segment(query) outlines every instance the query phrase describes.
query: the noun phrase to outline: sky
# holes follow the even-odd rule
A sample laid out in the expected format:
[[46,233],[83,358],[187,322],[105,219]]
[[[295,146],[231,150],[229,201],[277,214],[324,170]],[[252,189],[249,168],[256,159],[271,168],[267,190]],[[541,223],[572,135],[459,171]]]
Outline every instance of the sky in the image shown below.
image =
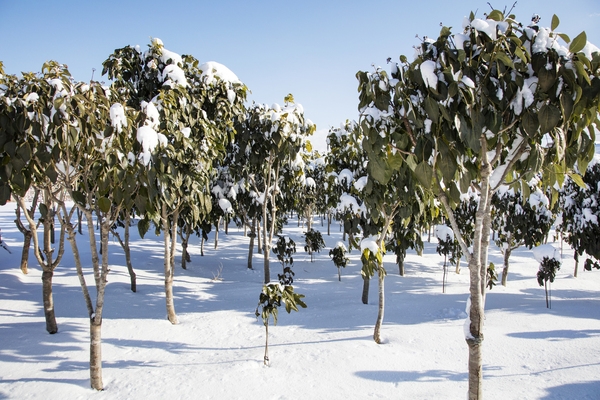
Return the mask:
[[[64,1],[0,0],[0,58],[7,74],[18,74],[23,71],[40,71],[44,61],[53,60],[66,64],[75,80],[102,79],[102,63],[116,49],[129,45],[139,45],[145,49],[152,38],[160,38],[167,49],[180,54],[191,54],[201,62],[216,61],[230,68],[250,89],[249,102],[282,104],[285,96],[290,93],[304,108],[306,117],[317,125],[317,148],[330,127],[337,127],[346,121],[358,119],[358,98],[356,73],[385,65],[388,57],[398,61],[400,54],[413,58],[413,46],[418,45],[422,36],[437,37],[441,24],[460,30],[463,18],[473,11],[479,18],[492,9],[486,1],[449,2],[445,0],[415,1],[388,0],[354,1],[283,1],[257,0],[252,2],[227,0],[213,1],[93,1],[70,0]],[[560,18],[559,30],[573,38],[585,29],[589,41],[600,47],[600,4],[599,0],[543,1],[517,1],[512,12],[521,23],[528,24],[534,12],[541,16],[540,25],[549,26],[554,13]],[[494,7],[502,10],[512,8],[514,1],[499,3],[492,1]]]

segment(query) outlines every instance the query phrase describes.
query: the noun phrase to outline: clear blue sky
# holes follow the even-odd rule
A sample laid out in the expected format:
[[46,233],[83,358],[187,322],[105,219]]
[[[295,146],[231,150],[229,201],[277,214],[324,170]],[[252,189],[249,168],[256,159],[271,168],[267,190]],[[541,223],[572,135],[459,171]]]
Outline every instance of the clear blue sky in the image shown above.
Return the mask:
[[[195,1],[126,1],[100,1],[76,0],[60,1],[0,0],[0,57],[7,73],[17,74],[23,71],[40,71],[44,61],[53,60],[66,64],[76,80],[88,80],[96,67],[95,78],[101,80],[101,64],[116,48],[138,44],[146,49],[151,37],[160,38],[167,49],[182,54],[191,54],[201,62],[216,61],[228,66],[252,91],[250,99],[260,103],[283,103],[284,96],[291,92],[305,110],[305,116],[317,124],[319,130],[338,125],[348,119],[357,119],[358,94],[355,75],[358,70],[372,70],[372,64],[384,65],[388,56],[395,60],[403,53],[412,59],[414,45],[419,44],[414,35],[437,37],[442,23],[460,30],[463,18],[473,11],[479,18],[491,8],[485,1],[453,1],[441,0],[419,1],[386,0],[354,1],[261,1],[205,0]],[[512,11],[520,22],[527,24],[534,12],[543,17],[539,25],[548,26],[554,13],[562,20],[559,29],[573,38],[584,29],[588,35],[588,40],[600,47],[600,0],[541,1],[521,0]],[[497,9],[513,6],[513,0],[506,3],[490,2]]]

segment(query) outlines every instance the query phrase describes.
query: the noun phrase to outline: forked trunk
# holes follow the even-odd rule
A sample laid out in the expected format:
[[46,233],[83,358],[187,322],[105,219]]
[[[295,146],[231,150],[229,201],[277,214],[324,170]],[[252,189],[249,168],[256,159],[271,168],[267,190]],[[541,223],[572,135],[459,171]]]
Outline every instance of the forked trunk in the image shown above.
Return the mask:
[[100,391],[104,390],[102,376],[102,362],[101,339],[101,318],[99,323],[95,323],[93,318],[90,322],[90,377],[91,387],[96,390]]

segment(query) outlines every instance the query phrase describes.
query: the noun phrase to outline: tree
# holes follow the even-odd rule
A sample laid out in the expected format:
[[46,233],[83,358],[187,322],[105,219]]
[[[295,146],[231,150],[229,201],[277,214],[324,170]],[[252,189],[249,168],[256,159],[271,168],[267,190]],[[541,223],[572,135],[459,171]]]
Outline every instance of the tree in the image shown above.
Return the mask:
[[447,271],[447,265],[448,257],[451,264],[456,263],[456,259],[460,257],[458,252],[459,248],[458,244],[454,237],[454,234],[451,228],[446,225],[442,225],[437,227],[435,234],[438,239],[438,245],[436,248],[437,253],[444,256],[443,273],[443,293],[445,293],[445,286]]
[[304,247],[305,251],[309,253],[311,257],[311,263],[313,260],[313,252],[320,252],[321,249],[325,248],[325,243],[321,234],[321,232],[313,229],[311,229],[304,233],[305,241],[305,245]]
[[547,236],[554,222],[553,212],[549,210],[549,198],[536,186],[527,186],[526,194],[503,185],[492,196],[492,228],[499,234],[495,242],[503,254],[504,261],[501,281],[502,285],[506,286],[509,267],[509,259],[512,251],[523,245],[530,249],[541,244]]
[[136,135],[140,166],[144,172],[141,176],[143,189],[138,193],[137,204],[144,219],[137,224],[143,237],[152,222],[164,234],[164,247],[165,296],[168,320],[175,325],[178,321],[174,308],[173,291],[174,261],[177,239],[177,226],[181,213],[187,213],[193,226],[207,218],[211,210],[210,185],[214,160],[224,157],[225,147],[234,137],[233,119],[243,113],[247,88],[231,71],[221,64],[211,62],[200,65],[196,59],[189,55],[183,57],[166,49],[159,39],[153,39],[148,50],[143,53],[129,46],[116,50],[103,64],[103,73],[113,80],[115,89],[129,99],[127,104],[142,113]]
[[[292,285],[294,273],[292,269],[293,265],[293,255],[296,251],[294,240],[288,239],[280,235],[277,243],[273,250],[282,265],[282,273],[278,275],[278,282],[264,284],[259,299],[255,314],[257,318],[261,315],[266,331],[266,335],[264,361],[264,365],[268,366],[270,362],[268,354],[268,330],[270,317],[275,325],[277,324],[278,308],[283,303],[288,314],[291,310],[298,311],[298,305],[305,309],[307,306],[302,299],[306,296],[293,291],[295,290]],[[260,307],[262,312],[257,311]]]
[[302,147],[304,138],[314,132],[315,127],[310,121],[305,120],[302,106],[294,103],[293,96],[287,95],[283,108],[275,103],[272,108],[261,104],[255,104],[249,108],[246,117],[237,119],[236,128],[238,133],[235,149],[235,165],[237,169],[234,175],[246,182],[253,193],[254,201],[260,204],[261,219],[263,235],[264,277],[264,284],[270,283],[270,274],[269,257],[271,250],[273,237],[276,231],[277,221],[285,210],[278,209],[278,199],[286,182],[282,177],[283,170],[296,159],[298,154]]
[[[83,265],[78,248],[76,237],[77,233],[72,221],[75,209],[68,210],[64,201],[59,203],[61,210],[62,223],[67,231],[74,257],[76,269],[86,304],[90,323],[90,375],[91,387],[97,390],[104,390],[102,375],[102,328],[105,292],[109,267],[109,235],[121,214],[121,210],[132,202],[131,195],[136,185],[130,164],[133,160],[126,155],[131,151],[131,142],[126,139],[134,130],[133,118],[137,115],[130,109],[126,109],[119,103],[110,104],[111,92],[97,81],[89,84],[77,83],[74,88],[79,107],[74,107],[71,112],[72,126],[71,134],[60,144],[63,148],[63,159],[59,167],[59,183],[75,202],[87,221],[89,243],[94,280],[95,301],[93,301],[83,273]],[[94,224],[94,215],[100,232],[99,249]]]
[[334,248],[330,249],[329,254],[338,270],[338,280],[341,281],[341,268],[343,267],[345,268],[349,261],[349,260],[346,256],[347,251],[346,247],[344,243],[339,241]]
[[[57,165],[62,161],[62,151],[61,142],[71,131],[68,109],[73,95],[70,75],[64,66],[54,62],[49,62],[43,65],[40,77],[33,73],[24,73],[21,79],[13,75],[0,75],[0,82],[2,86],[1,97],[10,101],[0,101],[0,153],[4,167],[0,169],[0,204],[5,204],[10,197],[14,197],[27,220],[34,244],[34,254],[42,270],[42,296],[47,331],[52,334],[58,331],[53,300],[52,283],[54,271],[61,261],[64,250],[65,231],[62,224],[57,244],[55,236],[56,206],[64,194],[56,184],[58,176]],[[39,208],[41,219],[34,221],[33,205],[28,209],[24,199],[27,192],[32,187],[41,194]],[[42,229],[42,244],[38,236],[38,227],[41,223]]]
[[[439,200],[468,261],[470,282],[469,327],[466,339],[469,350],[469,399],[482,397],[482,352],[485,288],[487,283],[488,251],[491,226],[491,196],[504,183],[518,188],[541,172],[542,188],[551,187],[570,173],[576,161],[586,166],[594,151],[594,131],[592,125],[597,123],[598,95],[600,91],[599,66],[600,54],[592,52],[583,33],[568,43],[568,48],[559,44],[558,39],[568,37],[553,31],[558,24],[558,17],[553,18],[551,30],[534,24],[528,27],[518,23],[513,15],[506,16],[498,10],[492,10],[484,21],[470,14],[462,33],[453,33],[449,27],[443,27],[437,40],[425,39],[415,60],[411,63],[402,55],[399,64],[393,64],[389,73],[379,68],[370,73],[359,71],[359,111],[372,117],[363,121],[368,139],[387,151],[367,156],[383,182],[406,163],[425,190],[431,191]],[[473,248],[469,250],[454,217],[454,209],[469,186],[479,194],[480,201],[475,220]],[[551,196],[552,202],[557,198],[555,190]]]
[[560,269],[561,264],[559,255],[557,249],[550,245],[542,245],[533,249],[534,258],[540,263],[538,272],[537,273],[537,281],[540,286],[544,286],[545,292],[546,304],[547,308],[551,308],[551,301],[549,297],[549,285],[548,281],[553,284],[556,276],[556,272]]
[[600,237],[600,204],[600,160],[597,155],[588,166],[583,177],[582,181],[575,175],[571,178],[567,179],[560,193],[559,207],[561,211],[557,225],[558,230],[565,234],[565,241],[574,249],[575,268],[573,276],[577,277],[579,257],[585,253],[587,258],[584,264],[584,269],[589,271],[593,267],[600,270],[600,246],[598,238]]

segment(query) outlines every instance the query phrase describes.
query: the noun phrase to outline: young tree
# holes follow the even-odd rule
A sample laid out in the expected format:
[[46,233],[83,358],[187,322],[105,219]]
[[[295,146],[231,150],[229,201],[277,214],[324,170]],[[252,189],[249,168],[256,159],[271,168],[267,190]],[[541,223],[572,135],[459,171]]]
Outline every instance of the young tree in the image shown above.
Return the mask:
[[321,249],[325,248],[325,243],[322,236],[321,232],[313,229],[311,229],[304,233],[305,243],[304,250],[309,253],[311,257],[311,262],[313,262],[313,256],[314,252],[320,252]]
[[506,286],[509,267],[509,259],[512,251],[523,245],[530,249],[541,244],[547,236],[554,222],[554,215],[549,209],[549,198],[536,186],[527,186],[527,192],[516,191],[506,186],[502,186],[492,196],[492,227],[498,234],[496,242],[502,253],[504,261],[501,281],[502,285]]
[[596,156],[588,166],[581,182],[577,176],[567,179],[561,191],[559,202],[561,213],[558,219],[558,229],[565,234],[565,241],[573,248],[575,263],[574,276],[577,277],[579,257],[585,253],[587,257],[583,269],[590,270],[594,267],[600,270],[600,243],[599,239],[600,233],[600,156]]
[[556,248],[551,245],[542,245],[533,249],[534,258],[539,262],[539,269],[537,273],[537,281],[540,286],[544,286],[546,303],[547,308],[551,308],[551,300],[549,296],[549,285],[554,282],[557,272],[560,268],[561,265],[560,256]]
[[[255,314],[257,318],[261,315],[266,331],[266,335],[264,361],[264,365],[269,366],[270,362],[268,354],[268,330],[270,317],[275,325],[277,324],[278,308],[283,303],[288,314],[291,310],[298,311],[298,305],[305,309],[307,306],[302,299],[306,296],[293,291],[295,290],[292,285],[294,273],[292,269],[293,265],[293,255],[296,251],[295,244],[293,240],[280,236],[273,250],[282,266],[282,273],[278,275],[278,282],[268,283],[264,284],[259,299]],[[260,307],[262,312],[257,311]]]
[[341,267],[345,268],[349,261],[349,258],[346,257],[347,249],[344,243],[339,241],[334,248],[330,249],[329,254],[338,270],[338,280],[341,281]]
[[[600,55],[591,51],[598,49],[586,44],[585,34],[581,34],[564,46],[560,45],[558,38],[569,38],[553,31],[559,23],[554,16],[551,29],[538,26],[535,22],[526,28],[513,17],[493,9],[484,21],[470,14],[461,33],[453,33],[449,27],[443,27],[437,40],[425,39],[415,60],[409,63],[405,56],[400,56],[400,64],[393,64],[389,73],[381,69],[357,74],[360,90],[359,109],[373,118],[364,120],[367,140],[387,151],[374,154],[368,151],[369,160],[384,183],[394,171],[407,164],[426,190],[430,190],[440,201],[468,261],[470,282],[469,327],[466,339],[469,350],[469,399],[477,399],[482,397],[482,353],[485,287],[487,283],[488,253],[491,225],[491,199],[493,192],[506,182],[517,188],[541,172],[543,187],[551,187],[570,172],[575,162],[586,166],[594,151],[594,125],[597,121],[598,95],[600,91],[599,69]],[[455,207],[469,187],[478,192],[480,200],[475,220],[473,249],[468,248],[454,217]]]

